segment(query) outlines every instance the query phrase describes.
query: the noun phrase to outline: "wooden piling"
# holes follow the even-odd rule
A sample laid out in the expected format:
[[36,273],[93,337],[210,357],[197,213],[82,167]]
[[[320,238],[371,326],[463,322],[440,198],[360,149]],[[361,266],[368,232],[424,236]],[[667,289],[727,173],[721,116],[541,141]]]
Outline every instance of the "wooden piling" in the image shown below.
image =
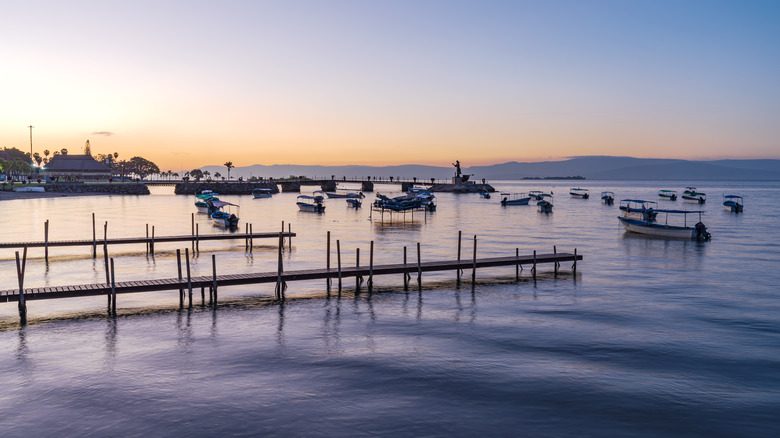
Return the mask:
[[192,286],[191,269],[190,265],[189,248],[185,248],[185,254],[186,268],[188,288],[188,307],[191,308],[193,304]]
[[[330,263],[331,243],[331,235],[330,231],[327,231],[326,257],[326,270],[330,271]],[[331,285],[331,278],[327,277],[326,281],[326,285],[328,289],[328,291]]]
[[195,233],[195,213],[191,213],[191,236],[193,236],[192,246],[193,252],[195,249],[195,243],[194,239]]
[[253,224],[250,223],[249,226],[249,252],[252,253],[253,253]]
[[337,249],[337,255],[338,277],[338,284],[339,292],[341,292],[342,288],[342,271],[341,267],[340,246],[340,240],[336,239]]
[[533,252],[533,267],[532,269],[533,279],[536,280],[537,268],[537,252],[535,249]]
[[291,225],[288,221],[288,245],[291,249],[292,243],[292,236],[291,229]]
[[418,286],[421,286],[422,269],[421,264],[421,251],[420,242],[417,242],[417,260],[418,276],[417,278]]
[[373,282],[373,266],[374,244],[374,240],[370,241],[370,250],[369,271],[369,275],[368,284],[369,292],[373,291],[372,290]]
[[[458,235],[457,257],[457,260],[460,261],[461,259],[461,253],[462,235],[462,231],[459,230]],[[456,272],[458,276],[463,272],[459,269],[457,269]]]
[[111,313],[116,317],[116,294],[115,275],[114,262],[114,258],[110,258],[111,280],[111,292],[112,300]]
[[284,248],[284,234],[285,226],[284,228],[285,223],[286,222],[282,221],[281,226],[281,234],[280,234],[282,237],[282,248]]
[[245,251],[248,251],[249,249],[249,239],[248,237],[249,227],[248,223],[245,223]]
[[214,254],[212,254],[212,271],[213,277],[212,296],[211,300],[212,298],[213,305],[215,305],[216,307],[217,301],[217,276],[216,263],[216,259]]
[[152,229],[150,245],[150,253],[153,257],[154,253],[154,249],[155,231],[155,227],[153,224]]
[[26,262],[27,248],[25,247],[23,251],[23,256],[20,263],[19,252],[15,251],[17,269],[17,273],[19,289],[19,299],[18,306],[20,321],[20,325],[26,325],[26,318],[27,312],[26,303],[24,295],[24,276],[26,268]]
[[472,283],[475,283],[476,271],[477,248],[477,237],[478,236],[474,235],[473,242],[473,254],[472,275]]
[[47,264],[48,262],[48,240],[49,231],[48,233],[49,227],[49,222],[48,218],[45,222],[44,226],[45,242],[45,260]]
[[93,211],[92,216],[92,224],[93,244],[93,259],[97,258],[96,257],[96,227],[95,214]]
[[180,249],[177,249],[176,251],[177,257],[178,275],[179,285],[180,283],[179,291],[180,303],[180,307],[183,307],[184,301],[184,290],[182,286],[181,288],[182,280],[182,271],[181,254]]
[[146,253],[148,256],[150,248],[149,241],[149,223],[145,224],[145,230],[146,234],[145,235],[146,240],[145,244],[146,248]]
[[[554,262],[554,275],[556,275],[557,277],[558,272],[559,264],[560,266],[559,262]],[[557,248],[554,244],[553,250],[553,254],[556,255],[557,255]]]
[[405,245],[403,248],[403,254],[404,274],[403,272],[404,280],[404,286],[406,290],[408,287],[408,281],[410,277],[410,276],[406,270],[407,260],[407,248]]
[[[519,280],[519,262],[515,265],[516,269],[516,280]],[[515,256],[518,260],[519,258],[519,248],[516,248],[516,252]]]
[[199,224],[196,224],[195,231],[195,252],[199,253]]
[[[360,264],[360,248],[356,248],[356,268],[360,267],[359,262]],[[362,280],[362,278],[358,275],[356,275],[356,289],[358,289]]]
[[574,259],[572,268],[573,274],[576,274],[577,260],[577,248],[574,248]]
[[284,284],[282,279],[283,269],[283,259],[282,255],[283,249],[283,232],[280,232],[278,238],[278,256],[277,277],[277,281],[275,290],[276,294],[276,298],[281,300],[283,296],[284,288]]
[[[104,239],[103,245],[104,261],[106,277],[107,299],[107,304],[109,315],[111,311],[112,295],[108,289],[110,286],[110,268],[107,250],[107,242],[105,238]],[[107,221],[104,226],[104,236],[107,229]]]

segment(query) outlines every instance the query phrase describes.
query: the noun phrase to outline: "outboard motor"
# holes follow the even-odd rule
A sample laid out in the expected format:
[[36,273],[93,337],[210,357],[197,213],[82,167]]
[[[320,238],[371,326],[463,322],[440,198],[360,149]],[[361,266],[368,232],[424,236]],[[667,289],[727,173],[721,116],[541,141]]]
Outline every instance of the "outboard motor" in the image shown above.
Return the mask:
[[505,197],[501,200],[501,205],[506,205],[508,199],[509,198]]
[[707,230],[706,226],[701,222],[698,222],[695,226],[696,236],[696,240],[699,241],[708,241],[711,239],[711,235]]

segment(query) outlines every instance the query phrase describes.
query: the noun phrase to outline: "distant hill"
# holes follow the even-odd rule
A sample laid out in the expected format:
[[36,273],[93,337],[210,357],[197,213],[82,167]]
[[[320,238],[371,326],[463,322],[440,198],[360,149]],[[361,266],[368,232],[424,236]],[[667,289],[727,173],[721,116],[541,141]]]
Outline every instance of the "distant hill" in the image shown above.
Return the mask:
[[[606,156],[582,156],[559,161],[534,162],[530,163],[510,162],[486,166],[464,167],[463,172],[472,175],[474,179],[501,180],[518,180],[531,177],[564,177],[581,176],[588,179],[623,180],[780,180],[780,160],[767,159],[755,160],[733,160],[693,161],[673,159],[653,159]],[[377,167],[355,165],[343,166],[259,165],[231,168],[231,176],[248,178],[254,176],[281,178],[301,175],[313,178],[346,178],[384,177],[417,178],[422,181],[432,178],[445,179],[454,176],[454,168],[410,164],[406,165]],[[201,168],[210,171],[212,175],[217,171],[225,177],[227,173],[225,166],[210,165]]]

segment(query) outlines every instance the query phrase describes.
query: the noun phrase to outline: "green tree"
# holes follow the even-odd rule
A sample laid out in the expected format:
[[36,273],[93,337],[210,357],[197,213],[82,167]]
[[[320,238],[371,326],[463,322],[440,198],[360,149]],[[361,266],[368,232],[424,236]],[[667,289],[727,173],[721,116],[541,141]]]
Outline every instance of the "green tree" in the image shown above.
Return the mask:
[[215,178],[218,179],[222,176],[219,172],[215,172],[214,175]]
[[14,147],[10,148],[4,146],[3,150],[8,156],[7,160],[12,161],[18,158],[22,160],[32,166],[33,161],[29,154],[22,151]]

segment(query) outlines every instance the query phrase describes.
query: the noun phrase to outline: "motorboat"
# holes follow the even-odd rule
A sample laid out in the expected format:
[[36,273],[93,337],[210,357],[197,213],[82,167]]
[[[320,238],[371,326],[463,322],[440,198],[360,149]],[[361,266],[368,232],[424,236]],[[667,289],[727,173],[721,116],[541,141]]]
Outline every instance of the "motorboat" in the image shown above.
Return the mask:
[[490,199],[491,197],[490,193],[486,191],[480,191],[479,194],[482,198],[486,199]]
[[255,199],[271,198],[272,196],[272,190],[267,188],[256,188],[252,190],[252,194]]
[[361,191],[357,191],[348,189],[338,189],[335,191],[324,192],[327,198],[339,198],[356,199],[360,199],[366,197]]
[[604,205],[608,205],[610,206],[614,204],[614,196],[615,198],[614,192],[610,191],[605,191],[601,192],[601,198],[602,202]]
[[659,198],[666,200],[675,201],[677,200],[677,192],[673,190],[669,190],[664,189],[660,190],[659,190],[658,194]]
[[588,189],[580,188],[571,188],[570,191],[570,196],[573,198],[585,199],[589,199],[589,194]]
[[502,206],[517,205],[528,205],[531,198],[528,194],[522,193],[517,193],[513,194],[509,193],[500,193],[501,199],[500,203]]
[[325,211],[325,206],[323,203],[324,197],[320,195],[301,195],[297,197],[297,206],[299,207],[300,211],[321,213]]
[[375,211],[382,211],[387,210],[395,212],[402,212],[419,210],[428,211],[434,211],[436,207],[433,201],[433,195],[419,194],[421,193],[413,194],[411,193],[406,195],[393,198],[377,193],[376,198],[372,206]]
[[349,198],[345,200],[347,201],[346,202],[349,207],[355,208],[359,208],[363,205],[361,199],[355,198]]
[[743,212],[744,205],[744,201],[742,196],[734,195],[724,195],[723,200],[723,204],[726,210],[731,211],[729,212],[739,213]]
[[200,194],[196,195],[195,205],[199,213],[207,214],[211,214],[217,210],[209,201],[218,201],[219,199],[217,193],[213,192],[210,190],[204,190]]
[[619,209],[623,212],[623,217],[645,220],[649,222],[655,221],[658,209],[657,202],[637,199],[626,199],[620,201]]
[[[624,227],[627,232],[670,238],[676,238],[700,241],[709,241],[711,236],[706,227],[701,221],[701,217],[702,211],[672,210],[661,209],[652,211],[657,215],[661,215],[664,219],[663,222],[658,220],[655,215],[652,221],[643,219],[638,219],[624,215],[617,218]],[[688,221],[687,216],[690,214],[699,214],[699,221],[693,226],[687,226]],[[678,217],[682,216],[682,224],[674,225],[669,225],[669,216],[680,218]]]
[[546,197],[551,197],[552,195],[550,192],[549,194],[538,190],[528,191],[528,195],[532,200],[536,200],[538,201],[542,200]]
[[539,213],[552,213],[553,205],[551,202],[543,197],[543,198],[537,201],[537,205]]
[[706,203],[706,193],[698,192],[695,187],[687,187],[685,191],[683,192],[682,197],[683,202],[702,204]]
[[210,216],[215,225],[229,229],[233,229],[237,227],[239,222],[238,211],[238,205],[223,201],[209,201],[219,208],[210,215]]

